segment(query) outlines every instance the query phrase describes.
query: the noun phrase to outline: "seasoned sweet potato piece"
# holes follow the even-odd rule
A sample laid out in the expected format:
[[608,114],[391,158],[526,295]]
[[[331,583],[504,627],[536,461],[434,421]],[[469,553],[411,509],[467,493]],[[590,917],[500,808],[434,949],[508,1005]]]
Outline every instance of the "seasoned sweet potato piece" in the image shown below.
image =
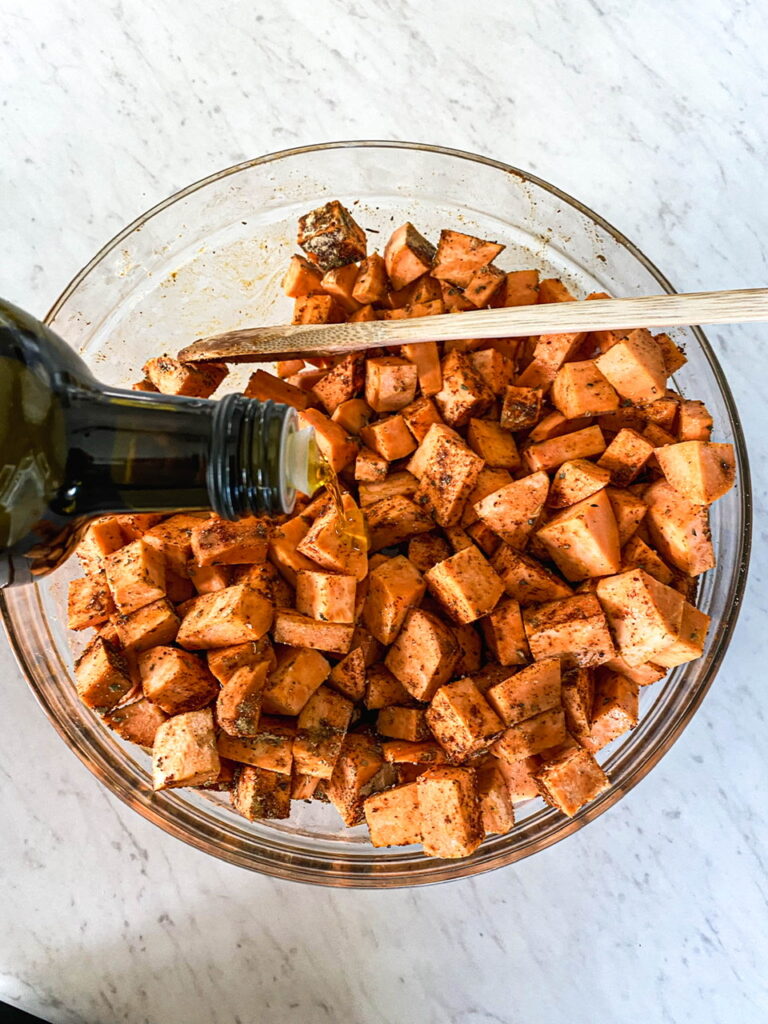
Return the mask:
[[545,472],[537,472],[511,483],[490,494],[474,505],[474,509],[479,518],[513,548],[523,549],[543,510],[549,491],[549,478]]
[[450,759],[459,761],[476,752],[486,748],[502,732],[504,724],[471,679],[464,678],[442,686],[436,692],[426,713],[426,720],[432,732]]
[[194,364],[183,363],[167,355],[148,360],[142,371],[160,393],[167,394],[203,398],[209,398],[227,376],[228,370],[224,364],[213,362]]
[[81,701],[89,707],[99,710],[107,710],[113,708],[130,693],[134,686],[125,657],[116,647],[101,636],[96,636],[76,661],[74,671],[76,688]]
[[572,592],[571,588],[559,577],[535,560],[506,545],[502,545],[491,559],[491,564],[502,580],[507,594],[518,601],[523,606],[568,597]]
[[625,676],[629,679],[641,686],[650,685],[663,679],[667,670],[650,662],[646,662],[636,666],[630,666],[621,656],[617,655],[603,664],[606,669]]
[[[284,293],[289,297],[296,298],[305,296],[320,290],[322,276],[318,269],[303,256],[296,254],[291,257],[282,285]],[[297,369],[301,369],[300,365]]]
[[289,609],[276,609],[272,634],[275,642],[297,647],[305,647],[342,655],[348,653],[352,642],[353,626],[349,624],[326,622],[309,618]]
[[606,790],[610,784],[608,777],[588,751],[578,747],[568,749],[555,758],[546,760],[536,772],[535,777],[545,798],[550,803],[569,816],[573,816],[580,808]]
[[443,422],[434,403],[430,398],[422,396],[402,409],[401,414],[408,428],[419,443],[423,441],[433,423],[442,424]]
[[354,619],[355,598],[357,582],[354,577],[332,573],[306,570],[300,570],[297,574],[296,599],[296,610],[310,618],[333,622],[352,623]]
[[138,661],[144,695],[169,715],[197,710],[209,704],[219,693],[219,685],[204,663],[192,653],[168,646],[159,646],[140,653]]
[[602,454],[607,446],[600,427],[591,426],[586,428],[533,444],[525,450],[525,459],[532,472],[541,470],[548,471],[555,469],[567,461],[580,458],[587,458]]
[[635,535],[627,543],[622,552],[622,569],[641,568],[660,582],[666,585],[672,585],[674,578],[674,574],[656,552],[640,537]]
[[384,707],[408,704],[411,699],[411,695],[402,684],[383,664],[374,664],[367,669],[364,704],[370,710],[377,710]]
[[653,658],[656,665],[666,668],[672,668],[696,659],[702,656],[710,623],[710,617],[686,600],[683,606],[680,628],[677,638],[668,645],[655,652]]
[[337,199],[300,217],[298,228],[298,245],[305,251],[312,262],[325,272],[364,259],[367,251],[367,245],[365,233],[355,221],[349,211]]
[[499,602],[494,609],[481,620],[481,624],[486,644],[499,663],[504,666],[526,664],[531,659],[519,604],[514,598],[508,598]]
[[71,580],[68,589],[68,611],[67,624],[69,629],[81,630],[98,626],[106,622],[116,610],[104,574],[94,574]]
[[192,560],[187,565],[187,574],[197,594],[211,593],[224,589],[233,583],[230,566],[200,566]]
[[263,401],[272,401],[290,406],[300,411],[305,410],[311,402],[308,392],[272,374],[260,369],[252,374],[244,391],[246,397]]
[[419,485],[418,480],[406,471],[392,473],[380,481],[368,483],[360,482],[358,489],[358,494],[361,508],[364,508],[384,499],[399,496],[411,498],[415,495]]
[[410,222],[406,222],[391,235],[384,249],[384,260],[387,273],[393,289],[400,289],[414,281],[429,270],[435,253],[435,247],[423,237]]
[[223,647],[252,640],[257,640],[265,634],[272,624],[273,607],[271,602],[246,585],[240,584],[213,593],[201,595],[195,599],[193,608],[185,615],[178,632],[177,640],[180,645],[191,650]]
[[566,362],[558,371],[552,386],[551,399],[554,406],[568,419],[595,416],[611,412],[619,407],[619,396],[592,360]]
[[554,278],[548,278],[540,280],[538,299],[539,303],[545,303],[575,301],[575,297],[563,283],[560,279]]
[[351,296],[360,304],[369,304],[384,301],[389,290],[389,282],[387,276],[385,262],[381,255],[375,252],[362,261],[356,276]]
[[584,332],[567,332],[569,333],[547,334],[539,336],[535,343],[532,360],[515,382],[520,386],[547,388],[554,382],[559,369],[576,355],[586,336]]
[[510,793],[503,775],[497,766],[497,762],[495,758],[477,769],[477,787],[483,831],[485,835],[498,834],[505,834],[511,830],[514,825],[514,815]]
[[413,537],[408,543],[408,558],[417,569],[422,573],[426,572],[439,562],[451,556],[451,548],[442,536],[432,533],[426,533]]
[[124,739],[146,748],[152,748],[158,727],[169,718],[162,709],[144,698],[137,701],[118,707],[104,715],[104,722]]
[[186,566],[192,555],[191,539],[194,532],[207,517],[203,518],[191,514],[179,513],[150,528],[143,536],[143,541],[153,547],[163,555],[168,569],[183,577],[186,573]]
[[678,434],[678,440],[682,442],[689,441],[710,441],[713,425],[713,419],[702,401],[684,400],[679,405]]
[[397,496],[389,498],[385,498],[365,508],[364,517],[368,527],[370,552],[375,552],[400,543],[418,534],[430,531],[435,526],[432,517],[417,504],[404,496]]
[[306,536],[309,531],[309,525],[301,516],[297,516],[276,527],[269,540],[268,553],[270,560],[282,575],[291,585],[295,585],[297,571],[302,569],[313,570],[319,568],[316,563],[298,550],[298,545]]
[[332,415],[332,421],[338,425],[350,435],[358,436],[362,428],[368,424],[373,414],[365,400],[360,398],[351,398],[340,403],[335,409]]
[[372,450],[388,461],[392,461],[406,457],[416,449],[416,441],[408,428],[402,415],[396,414],[370,424],[360,430],[361,440]]
[[321,380],[316,383],[313,389],[314,394],[319,398],[329,414],[334,414],[340,405],[355,398],[363,388],[365,377],[365,360],[361,353],[350,353],[338,361]]
[[563,463],[555,473],[547,501],[550,507],[561,508],[573,505],[596,493],[610,483],[611,475],[609,470],[584,459],[577,459]]
[[539,758],[535,756],[519,758],[508,758],[498,752],[493,754],[495,766],[502,776],[511,800],[513,804],[533,798],[540,794],[539,788],[532,774],[539,768]]
[[604,576],[616,573],[622,565],[618,529],[610,500],[603,489],[554,516],[548,523],[537,531],[536,537],[543,542],[550,555],[566,579],[572,582],[598,576]]
[[446,428],[433,424],[421,445],[417,457],[423,448],[428,454],[422,473],[416,472],[411,467],[414,460],[409,463],[409,470],[421,479],[415,500],[431,513],[438,524],[445,527],[456,525],[460,520],[464,503],[475,485],[484,462],[456,436],[446,432]]
[[261,715],[257,733],[250,737],[231,736],[222,731],[217,738],[217,746],[220,756],[244,764],[248,764],[282,774],[291,776],[293,761],[292,747],[296,732],[295,722],[290,719]]
[[438,688],[450,679],[459,655],[459,649],[453,631],[436,616],[420,609],[411,609],[407,614],[402,628],[386,656],[385,665],[410,693],[417,700],[429,700]]
[[447,559],[437,564],[424,575],[427,585],[453,620],[461,624],[472,622],[491,612],[504,592],[503,583],[490,564],[476,547],[471,544]]
[[597,358],[596,365],[622,398],[626,398],[633,402],[651,402],[665,394],[667,373],[662,353],[657,342],[646,328],[630,332],[627,336]]
[[415,364],[397,356],[384,356],[367,359],[365,370],[365,397],[370,407],[379,413],[396,412],[413,401],[415,396],[418,377],[418,371]]
[[198,786],[216,781],[220,774],[221,764],[216,744],[212,712],[209,708],[175,715],[160,725],[155,733],[152,761],[153,789],[157,790],[187,786]]
[[735,484],[735,459],[733,445],[692,440],[673,444],[656,449],[656,457],[669,484],[686,499],[696,505],[708,505],[726,494]]
[[566,724],[568,731],[579,743],[583,742],[590,732],[594,701],[594,675],[593,670],[586,668],[571,669],[564,675],[561,692],[562,702],[565,713]]
[[591,727],[589,735],[583,742],[585,747],[594,754],[637,724],[638,718],[638,684],[619,674],[602,670],[598,675],[595,692]]
[[220,648],[207,650],[206,655],[207,667],[220,684],[224,685],[236,670],[244,665],[256,665],[262,662],[267,662],[272,670],[276,667],[277,661],[269,638],[265,636],[257,641],[251,641]]
[[213,517],[207,520],[201,520],[191,535],[192,550],[195,561],[198,566],[261,563],[267,558],[270,529],[269,523],[265,518],[249,517],[233,522]]
[[383,736],[413,742],[431,739],[432,735],[426,717],[426,713],[423,708],[419,708],[390,705],[380,710],[377,717],[377,732]]
[[508,385],[504,391],[500,422],[501,426],[511,431],[527,430],[535,426],[541,416],[542,400],[542,392],[540,388],[534,387]]
[[648,507],[646,518],[652,542],[664,559],[678,569],[691,576],[696,576],[716,565],[709,524],[708,507],[700,505],[695,505],[684,497],[665,480],[658,480],[644,491],[643,498]]
[[127,615],[165,596],[165,562],[162,555],[157,549],[141,540],[136,540],[105,557],[103,562],[105,577],[115,604],[121,614]]
[[366,685],[366,668],[363,650],[359,647],[353,649],[333,667],[327,681],[330,686],[349,699],[355,701],[360,701],[364,697]]
[[118,615],[114,617],[113,622],[121,643],[124,649],[136,653],[158,645],[169,644],[176,640],[180,625],[180,621],[171,604],[166,599],[160,599],[128,615]]
[[441,390],[442,384],[442,372],[437,344],[433,342],[422,342],[415,344],[406,344],[401,347],[402,356],[416,366],[418,383],[423,396],[432,396]]
[[353,263],[328,270],[323,276],[321,282],[322,291],[332,296],[343,311],[348,314],[354,313],[361,305],[352,295],[358,272],[358,267]]
[[630,666],[655,660],[655,654],[674,642],[679,635],[684,602],[682,595],[672,588],[660,583],[641,569],[634,569],[599,581],[597,588],[597,596],[607,616],[616,639],[618,651]]
[[350,496],[345,494],[343,498],[343,522],[335,506],[317,518],[297,547],[298,551],[325,569],[351,576],[358,581],[366,577],[367,571],[367,544],[363,514]]
[[501,290],[495,297],[500,306],[507,307],[523,305],[532,305],[538,303],[539,283],[539,272],[535,270],[520,270],[506,273],[506,278]]
[[469,422],[467,434],[467,439],[470,446],[477,455],[484,460],[486,466],[495,468],[516,469],[520,467],[520,458],[514,438],[511,432],[495,421],[472,418]]
[[512,761],[527,758],[564,742],[567,737],[564,713],[560,706],[542,712],[532,717],[508,727],[493,745],[492,752],[501,760]]
[[607,487],[606,492],[610,501],[616,519],[619,536],[619,544],[623,547],[636,530],[645,517],[647,510],[647,504],[643,499],[629,490]]
[[[366,732],[345,735],[340,754],[331,777],[325,785],[325,793],[332,804],[336,807],[345,823],[349,827],[359,824],[364,820],[363,803],[366,795],[370,793],[372,786],[376,787],[376,779],[385,765],[379,744]],[[391,769],[387,767],[387,772],[391,773]]]
[[364,801],[364,812],[370,835],[371,844],[375,847],[412,845],[421,841],[421,818],[420,814],[417,782],[411,782],[368,796]]
[[595,595],[590,593],[578,595],[524,609],[523,617],[531,653],[537,661],[547,657],[560,657],[567,667],[576,666],[587,667],[603,663],[614,655],[614,648],[605,615]]
[[471,365],[482,378],[491,392],[495,395],[503,395],[507,386],[511,385],[515,374],[514,369],[514,362],[495,348],[488,348],[477,351],[469,352],[467,357]]
[[491,408],[495,396],[484,379],[472,364],[467,356],[457,351],[452,351],[442,360],[442,388],[433,396],[443,419],[450,426],[455,428],[467,425],[471,418],[480,416]]
[[284,819],[290,817],[290,801],[291,783],[290,776],[247,764],[238,769],[234,788],[231,795],[233,807],[243,816],[249,820],[272,819]]
[[464,288],[468,285],[476,272],[491,263],[503,251],[504,246],[498,243],[483,240],[471,235],[452,230],[442,230],[432,268],[432,276],[440,280],[448,280],[451,284]]
[[270,675],[265,687],[263,699],[263,708],[265,712],[274,714],[295,715],[299,714],[311,696],[328,677],[331,670],[330,664],[318,651],[310,648],[287,648],[279,654],[276,667]]
[[345,432],[341,427],[318,410],[309,408],[300,413],[300,427],[310,426],[314,428],[316,441],[321,454],[333,469],[337,473],[354,460],[357,453],[357,441]]
[[489,688],[486,695],[488,702],[505,724],[509,726],[525,720],[541,713],[561,706],[561,670],[559,658],[548,658],[526,667]]
[[260,717],[265,684],[270,665],[267,661],[254,665],[244,665],[235,670],[219,691],[216,703],[216,719],[222,730],[232,736],[245,737],[254,737],[260,730]]
[[427,855],[449,858],[468,856],[479,846],[484,834],[476,783],[476,773],[470,768],[441,766],[427,769],[416,781],[421,822],[421,838],[424,850]]
[[294,765],[299,773],[330,779],[341,750],[343,741],[351,719],[354,704],[326,686],[321,686],[312,696],[299,714],[297,735],[293,745]]
[[492,264],[487,264],[474,271],[464,289],[464,295],[475,307],[480,308],[488,306],[506,282],[506,273]]
[[125,538],[117,517],[109,516],[103,516],[95,519],[88,524],[75,550],[86,574],[97,574],[103,571],[103,558],[125,545]]
[[426,590],[426,584],[421,574],[406,557],[399,555],[386,561],[370,573],[368,592],[363,609],[362,621],[374,637],[384,644],[390,644],[396,637],[410,608],[418,606]]
[[374,482],[383,480],[389,472],[389,461],[378,453],[367,447],[359,449],[355,462],[354,476],[356,481]]
[[617,487],[625,487],[632,483],[643,469],[654,450],[653,445],[645,438],[634,430],[626,428],[622,428],[611,442],[598,461],[598,465],[610,471],[612,483]]

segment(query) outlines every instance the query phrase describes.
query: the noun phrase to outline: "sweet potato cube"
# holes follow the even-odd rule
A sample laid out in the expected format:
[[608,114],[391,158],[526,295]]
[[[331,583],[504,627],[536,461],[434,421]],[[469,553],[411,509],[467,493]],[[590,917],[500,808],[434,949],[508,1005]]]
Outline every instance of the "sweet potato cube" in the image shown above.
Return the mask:
[[261,563],[267,558],[270,528],[267,520],[250,516],[235,522],[216,518],[201,520],[199,526],[193,530],[191,538],[192,551],[195,561],[199,566]]
[[625,487],[632,483],[643,469],[654,450],[653,445],[645,438],[634,430],[623,427],[616,435],[598,461],[598,465],[610,471],[612,483],[617,487]]
[[451,548],[442,536],[432,533],[426,533],[413,537],[408,543],[408,559],[420,572],[425,573],[435,565],[449,557],[451,553]]
[[408,428],[419,443],[423,441],[433,423],[442,424],[443,422],[438,411],[431,398],[422,396],[401,410],[401,414]]
[[680,442],[691,441],[701,441],[705,442],[710,440],[713,427],[713,419],[702,401],[684,400],[679,405],[678,438]]
[[414,281],[429,270],[435,253],[435,247],[424,238],[410,222],[406,222],[391,235],[384,249],[384,258],[386,271],[393,289],[400,289]]
[[364,697],[366,685],[366,668],[364,654],[362,648],[354,648],[333,667],[327,681],[330,686],[349,699],[355,701],[360,701]]
[[501,426],[511,431],[527,430],[535,426],[541,417],[542,397],[542,392],[539,388],[508,385],[504,390],[500,421]]
[[568,731],[579,743],[583,742],[590,732],[594,702],[594,675],[593,670],[586,668],[578,668],[567,671],[563,678],[561,693],[563,707],[565,712],[566,726]]
[[300,413],[299,421],[301,427],[310,426],[314,428],[316,441],[321,454],[337,474],[353,461],[357,453],[357,444],[356,439],[345,432],[338,424],[316,409],[309,408]]
[[511,800],[513,804],[537,797],[541,792],[532,774],[539,769],[539,758],[535,756],[519,758],[507,758],[497,753],[493,755],[495,766],[502,776]]
[[535,560],[506,545],[502,545],[492,557],[491,564],[503,582],[507,595],[517,600],[523,606],[568,597],[572,592],[571,588],[559,577]]
[[467,425],[471,418],[480,416],[491,408],[495,396],[481,375],[472,364],[467,356],[457,351],[452,351],[442,360],[442,388],[433,396],[445,423],[454,428]]
[[298,227],[298,244],[323,272],[365,259],[367,248],[365,233],[355,221],[349,211],[339,201],[334,200],[300,217]]
[[539,287],[539,294],[538,299],[539,303],[549,303],[556,302],[575,301],[575,297],[563,283],[560,279],[554,278],[549,278],[540,280]]
[[137,653],[158,645],[169,644],[176,640],[180,625],[180,621],[171,604],[166,599],[160,599],[128,615],[116,615],[113,620],[120,642],[125,650]]
[[665,560],[688,575],[696,576],[716,565],[711,538],[707,506],[695,505],[683,496],[665,480],[659,480],[645,490],[643,497],[648,506],[647,522],[653,544]]
[[348,828],[359,824],[364,820],[363,803],[366,796],[385,763],[383,759],[380,746],[371,736],[362,733],[345,735],[340,754],[332,775],[325,786],[325,794],[339,812]]
[[262,715],[259,721],[258,730],[253,736],[247,737],[234,736],[224,732],[219,733],[217,745],[220,756],[243,764],[248,764],[282,774],[291,776],[293,761],[292,747],[296,732],[295,723],[291,719]]
[[514,438],[511,432],[495,421],[472,418],[469,422],[467,437],[468,442],[473,451],[485,462],[488,467],[514,470],[520,467],[520,458]]
[[641,569],[634,569],[617,575],[600,580],[597,587],[597,596],[607,616],[617,643],[618,652],[631,666],[654,660],[654,655],[675,641],[679,635],[684,602],[682,595],[672,588],[660,583]]
[[209,704],[219,694],[219,685],[206,666],[196,655],[173,647],[159,646],[140,653],[138,661],[144,696],[157,705],[168,715],[197,710]]
[[610,575],[618,572],[621,562],[618,529],[610,500],[603,489],[557,514],[544,526],[537,531],[536,537],[543,542],[551,557],[568,581],[577,581],[593,577]]
[[406,557],[400,555],[387,560],[370,573],[368,592],[363,609],[362,621],[373,636],[382,644],[390,644],[396,637],[410,608],[418,606],[426,590],[426,584],[421,574]]
[[613,386],[620,396],[634,402],[651,402],[665,394],[667,374],[663,356],[658,344],[647,329],[639,329],[633,331],[597,358],[595,362],[601,372]]
[[539,272],[535,270],[520,270],[507,273],[505,282],[496,297],[500,306],[507,307],[536,304],[538,300],[539,286]]
[[260,730],[260,716],[265,685],[270,666],[267,661],[254,665],[244,665],[238,668],[222,686],[218,695],[216,705],[216,715],[219,726],[229,735],[243,737],[254,737]]
[[177,640],[181,646],[192,650],[222,647],[260,639],[272,625],[273,607],[271,602],[246,585],[240,584],[213,593],[201,595],[195,599],[194,606],[185,616],[179,629]]
[[365,367],[365,397],[368,404],[374,411],[381,413],[398,411],[414,400],[419,372],[415,364],[397,356],[383,356],[367,359]]
[[228,374],[227,367],[221,363],[211,362],[196,364],[183,363],[176,359],[165,355],[149,360],[143,368],[143,373],[162,394],[204,398],[210,397]]
[[301,297],[320,290],[322,276],[318,269],[303,256],[296,254],[290,258],[287,270],[282,283],[283,291],[288,297],[295,298]]
[[316,383],[313,389],[314,394],[319,398],[329,414],[334,414],[341,404],[353,399],[363,388],[365,376],[365,359],[360,353],[350,353],[342,358],[322,379]]
[[125,542],[125,538],[117,517],[111,516],[102,516],[91,521],[86,528],[76,548],[76,552],[86,572],[97,574],[103,571],[103,559],[123,546]]
[[446,754],[434,739],[420,741],[388,740],[382,743],[382,750],[385,761],[398,764],[429,765],[442,764],[446,762]]
[[452,619],[461,624],[472,622],[493,610],[505,590],[502,581],[476,546],[470,545],[436,565],[424,575],[431,593],[435,595]]
[[[517,383],[522,386],[545,387],[553,383],[560,368],[576,354],[587,336],[584,332],[566,332],[562,333],[540,335],[534,345],[532,361],[518,378]],[[608,394],[603,389],[603,396]]]
[[129,614],[165,596],[165,563],[162,556],[155,548],[141,540],[135,540],[104,558],[104,573],[114,602],[121,614]]
[[434,526],[434,522],[430,514],[413,501],[403,496],[395,496],[390,498],[385,498],[365,508],[364,517],[368,528],[370,552],[374,552],[400,543],[418,534],[430,531]]
[[301,570],[297,574],[296,599],[296,610],[310,618],[333,622],[352,623],[354,619],[355,599],[357,582],[354,577],[317,571]]
[[552,386],[551,399],[554,406],[568,419],[593,416],[611,412],[619,407],[619,396],[600,371],[593,360],[566,362],[558,371]]
[[372,423],[361,429],[360,434],[361,440],[372,450],[388,461],[392,461],[406,457],[417,448],[416,441],[408,428],[402,415],[396,414]]
[[686,499],[695,505],[709,505],[729,491],[735,483],[735,459],[733,446],[729,444],[692,440],[669,445],[656,449],[656,457],[668,483]]
[[275,527],[269,541],[268,552],[270,560],[276,567],[281,574],[290,584],[295,585],[297,571],[302,569],[313,570],[318,568],[317,563],[298,551],[298,545],[306,536],[309,531],[309,524],[299,515]]
[[495,763],[488,763],[477,770],[477,787],[483,831],[485,835],[508,833],[514,826],[514,815],[510,793],[503,775]]
[[235,809],[248,820],[275,819],[284,819],[290,817],[290,803],[291,781],[289,776],[251,765],[243,765],[237,772],[236,781],[232,794],[232,803]]
[[194,589],[198,594],[211,593],[224,589],[232,584],[231,571],[228,566],[199,566],[195,561],[190,561],[187,566],[187,572]]
[[421,481],[429,464],[435,457],[438,451],[440,443],[444,440],[457,441],[463,444],[461,437],[456,431],[439,420],[429,426],[426,432],[421,440],[415,453],[410,459],[407,465],[408,470]]
[[454,285],[464,288],[468,285],[476,272],[491,263],[504,250],[504,245],[490,241],[486,241],[471,235],[452,230],[442,230],[431,273],[436,279],[448,281]]
[[410,693],[403,685],[383,664],[374,664],[368,668],[364,702],[366,707],[370,710],[378,710],[385,707],[408,704],[411,699]]
[[333,297],[341,309],[348,314],[354,313],[360,307],[360,303],[353,298],[353,290],[358,274],[358,267],[353,263],[326,271],[321,280],[321,290]]
[[547,499],[550,484],[547,474],[543,472],[537,472],[512,482],[492,493],[473,505],[474,510],[480,519],[512,547],[519,549],[524,548],[531,533],[536,525]]
[[542,712],[532,717],[508,727],[493,745],[492,752],[501,760],[512,761],[530,757],[552,747],[556,747],[567,739],[564,712],[560,706]]
[[653,659],[656,665],[671,668],[699,658],[703,653],[711,618],[686,600],[683,606],[680,628],[677,638],[668,645],[654,653]]
[[624,546],[628,540],[635,532],[647,513],[647,505],[644,500],[626,489],[618,489],[611,487],[607,487],[606,492],[611,503],[618,529],[620,546]]
[[269,638],[265,636],[257,641],[251,641],[206,651],[206,660],[208,669],[221,685],[224,685],[237,669],[244,665],[254,666],[262,662],[268,662],[271,671],[276,667],[277,661]]
[[68,606],[67,627],[73,630],[81,630],[98,626],[106,622],[115,611],[115,607],[104,573],[94,574],[71,580],[68,589]]
[[326,686],[321,686],[310,698],[298,716],[298,729],[293,749],[295,767],[298,772],[323,778],[330,778],[340,753],[344,737],[351,719],[354,704]]
[[429,701],[439,687],[450,679],[460,652],[453,631],[437,617],[420,609],[411,609],[407,614],[402,628],[386,656],[385,665],[412,696],[419,700]]
[[297,551],[327,570],[350,576],[357,580],[364,579],[367,573],[367,543],[363,514],[350,496],[345,494],[343,498],[343,520],[334,506],[317,518],[297,547]]
[[620,674],[608,672],[601,672],[596,685],[591,727],[589,735],[583,742],[588,751],[595,753],[635,726],[638,720],[638,684]]
[[92,708],[99,710],[113,709],[134,687],[124,655],[117,648],[102,637],[96,636],[76,662],[74,672],[77,692],[83,703]]
[[146,748],[152,748],[158,727],[169,718],[162,709],[144,698],[137,701],[118,707],[104,715],[104,722],[124,739]]
[[384,479],[375,482],[359,484],[358,495],[361,507],[365,507],[387,498],[398,496],[413,497],[418,489],[419,483],[408,471],[401,471],[390,474]]
[[186,575],[186,566],[192,555],[191,541],[193,533],[200,527],[201,517],[180,513],[169,518],[149,529],[143,536],[142,540],[156,549],[163,555],[168,569],[182,576]]
[[387,276],[385,260],[375,251],[365,259],[361,263],[355,279],[352,295],[356,302],[364,305],[383,301],[386,297],[389,290],[389,282]]
[[609,788],[610,783],[608,777],[589,752],[579,747],[573,747],[552,759],[547,761],[536,771],[535,776],[547,801],[567,815],[572,816],[584,805]]
[[594,594],[585,593],[524,609],[523,617],[531,653],[537,661],[549,657],[560,657],[567,667],[576,666],[587,667],[603,663],[614,655],[614,648],[604,612]]
[[308,393],[295,385],[261,369],[254,372],[250,377],[244,392],[246,397],[264,402],[271,400],[278,403],[288,405],[299,411],[305,410],[310,403],[310,397]]
[[335,623],[312,619],[286,608],[276,609],[274,620],[273,637],[275,642],[295,647],[305,647],[341,655],[348,653],[351,645],[354,629],[351,624]]
[[442,686],[437,690],[426,713],[426,720],[433,734],[450,759],[459,761],[480,750],[487,748],[503,729],[504,724],[475,684],[469,677]]
[[607,447],[600,427],[592,426],[586,428],[536,443],[527,448],[525,452],[525,459],[532,472],[542,470],[548,472],[571,460],[589,458],[601,454]]
[[394,705],[390,705],[379,710],[376,727],[379,735],[412,742],[425,740],[433,738],[426,717],[426,711],[421,708],[406,707]]
[[519,604],[514,598],[508,598],[499,602],[494,609],[481,620],[481,624],[486,643],[495,658],[502,666],[524,665],[531,659]]
[[457,525],[461,518],[464,504],[477,481],[483,462],[460,438],[444,431],[440,425],[433,425],[421,445],[429,454],[422,473],[413,473],[421,479],[415,500],[431,513],[438,524],[445,527]]
[[339,403],[332,414],[332,421],[339,426],[350,435],[358,436],[362,428],[368,424],[373,413],[365,400],[361,398],[350,398]]
[[419,808],[418,787],[415,781],[368,796],[364,801],[364,812],[370,835],[371,844],[375,847],[412,845],[421,841],[421,819]]
[[470,855],[480,844],[484,835],[483,826],[476,786],[476,773],[470,768],[441,766],[427,769],[417,780],[419,809],[421,820],[421,838],[425,855],[446,858],[456,858]]
[[584,459],[575,459],[562,464],[554,475],[547,502],[550,507],[561,508],[573,505],[593,495],[610,483],[611,475],[609,470]]
[[605,663],[604,667],[609,670],[621,674],[641,686],[651,685],[663,679],[667,670],[648,661],[637,666],[630,666],[621,656],[617,655]]
[[177,714],[158,726],[153,745],[152,764],[153,786],[155,790],[188,786],[197,786],[213,782],[219,777],[221,765],[216,743],[212,712],[209,708]]
[[401,345],[401,353],[404,358],[416,366],[418,383],[423,396],[432,396],[441,390],[442,384],[442,371],[437,344],[432,341]]
[[622,551],[622,569],[641,568],[660,582],[666,585],[672,585],[674,578],[674,574],[654,550],[640,537],[635,535],[627,543]]
[[355,462],[354,476],[356,481],[367,482],[374,482],[383,480],[389,474],[389,461],[378,453],[367,447],[359,449]]
[[492,264],[482,266],[472,274],[464,289],[464,295],[475,307],[481,308],[488,306],[505,283],[507,274]]
[[486,694],[488,702],[505,724],[510,726],[544,712],[561,706],[561,670],[559,658],[548,658],[528,666],[491,687]]

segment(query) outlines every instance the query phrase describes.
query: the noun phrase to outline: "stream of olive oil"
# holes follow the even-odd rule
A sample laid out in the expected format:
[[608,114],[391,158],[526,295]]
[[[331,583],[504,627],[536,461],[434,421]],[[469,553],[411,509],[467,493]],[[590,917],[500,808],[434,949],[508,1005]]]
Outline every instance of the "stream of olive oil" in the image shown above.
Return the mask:
[[335,529],[337,536],[355,552],[368,550],[368,542],[363,519],[357,509],[347,510],[344,504],[344,496],[337,473],[325,456],[319,453],[317,468],[317,478],[324,484],[331,499],[336,516]]

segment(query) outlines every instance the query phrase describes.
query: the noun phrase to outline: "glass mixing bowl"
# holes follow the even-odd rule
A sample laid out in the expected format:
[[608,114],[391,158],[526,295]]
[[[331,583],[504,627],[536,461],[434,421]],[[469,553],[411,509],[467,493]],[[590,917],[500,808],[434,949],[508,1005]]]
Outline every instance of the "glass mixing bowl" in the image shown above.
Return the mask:
[[[580,295],[597,290],[625,296],[674,291],[664,276],[623,236],[593,212],[544,181],[498,162],[453,150],[390,142],[355,142],[302,148],[270,155],[229,168],[183,190],[145,214],[110,242],[72,282],[49,313],[48,322],[85,357],[99,378],[126,387],[141,376],[140,367],[153,354],[173,352],[198,337],[241,326],[285,321],[291,310],[279,283],[295,244],[297,216],[334,197],[351,206],[358,221],[382,246],[390,230],[407,219],[434,240],[442,227],[452,227],[506,243],[500,262],[504,268],[538,266],[546,276],[559,276]],[[362,827],[346,830],[330,805],[298,803],[289,821],[251,824],[233,813],[224,799],[188,791],[152,792],[148,756],[124,743],[78,700],[72,680],[73,655],[66,625],[66,587],[78,569],[74,562],[40,584],[2,593],[2,609],[10,640],[35,696],[66,743],[102,782],[140,814],[178,838],[234,864],[284,878],[337,886],[388,887],[423,884],[468,876],[517,861],[577,831],[613,805],[659,761],[690,720],[712,682],[732,634],[744,588],[750,541],[751,504],[747,458],[739,418],[722,372],[701,330],[671,331],[686,348],[689,363],[674,377],[678,390],[704,401],[716,420],[716,438],[736,445],[737,486],[713,508],[712,531],[719,564],[702,578],[698,603],[713,619],[705,655],[642,691],[640,725],[599,755],[612,780],[611,788],[570,820],[537,799],[517,806],[517,824],[510,834],[487,839],[471,858],[453,862],[425,858],[416,848],[373,849]],[[249,371],[238,367],[225,386],[234,391]]]

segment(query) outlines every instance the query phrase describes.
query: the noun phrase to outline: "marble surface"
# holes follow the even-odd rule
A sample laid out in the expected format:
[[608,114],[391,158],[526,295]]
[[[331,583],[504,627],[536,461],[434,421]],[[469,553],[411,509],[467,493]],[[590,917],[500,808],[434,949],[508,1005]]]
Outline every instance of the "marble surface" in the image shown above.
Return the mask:
[[[764,649],[768,605],[766,537],[768,333],[757,327],[710,331],[740,406],[750,448],[758,519],[747,601],[720,676],[693,723],[655,772],[609,813],[568,841],[510,869],[445,887],[388,893],[325,890],[272,881],[213,861],[156,830],[106,793],[62,744],[34,702],[1,640],[2,712],[0,716],[0,998],[58,1024],[235,1024],[301,1021],[472,1024],[634,1022],[733,1024],[768,1020],[768,911]],[[405,138],[467,148],[534,170],[602,212],[643,248],[681,290],[767,283],[768,205],[765,200],[768,9],[756,0],[592,0],[504,4],[455,0],[252,3],[40,0],[0,0],[0,264],[3,295],[41,315],[78,268],[128,220],[186,183],[249,156],[307,142],[346,138]]]

